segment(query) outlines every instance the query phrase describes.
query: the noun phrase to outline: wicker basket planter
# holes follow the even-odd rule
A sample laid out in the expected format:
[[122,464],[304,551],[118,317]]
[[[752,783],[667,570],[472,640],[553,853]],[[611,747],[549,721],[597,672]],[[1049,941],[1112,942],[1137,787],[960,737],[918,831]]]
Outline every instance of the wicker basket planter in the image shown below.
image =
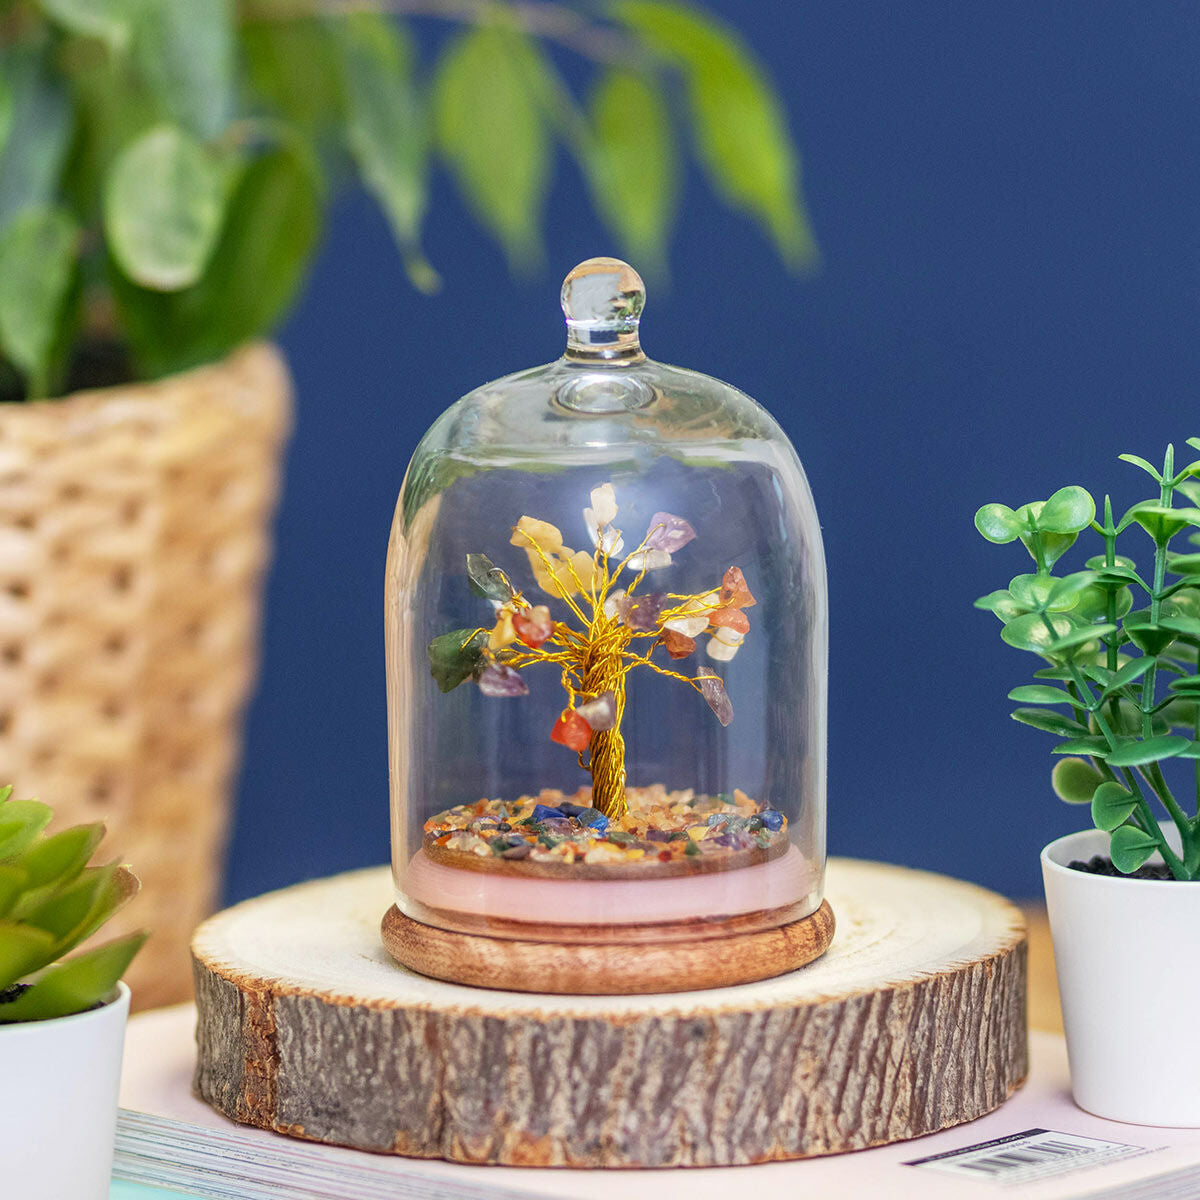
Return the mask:
[[255,671],[260,595],[279,480],[280,451],[290,426],[291,390],[286,367],[274,347],[252,344],[217,364],[152,383],[85,392],[49,403],[0,405],[0,781],[12,781],[21,795],[39,794],[56,805],[58,824],[104,819],[114,853],[135,864],[145,890],[124,925],[152,927],[153,936],[127,976],[138,1007],[174,1002],[190,995],[189,938],[217,897],[233,777],[240,751],[241,714]]

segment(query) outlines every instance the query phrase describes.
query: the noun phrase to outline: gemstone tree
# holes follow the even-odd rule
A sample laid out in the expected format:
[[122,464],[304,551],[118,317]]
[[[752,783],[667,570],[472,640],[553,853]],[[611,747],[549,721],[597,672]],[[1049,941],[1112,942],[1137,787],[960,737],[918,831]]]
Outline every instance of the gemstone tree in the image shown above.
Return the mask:
[[688,659],[697,648],[697,637],[709,632],[707,654],[718,661],[730,661],[750,627],[744,609],[756,604],[739,567],[729,566],[720,584],[696,595],[640,590],[648,574],[670,567],[673,555],[697,536],[691,525],[679,516],[658,511],[637,547],[623,557],[624,537],[615,524],[619,509],[611,482],[593,488],[583,518],[594,549],[591,554],[568,549],[557,526],[523,515],[513,530],[512,544],[525,547],[537,586],[562,601],[579,626],[554,620],[548,606],[531,604],[485,554],[465,556],[472,590],[492,604],[496,613],[493,627],[444,633],[429,645],[431,671],[442,691],[450,691],[470,676],[487,697],[511,697],[529,694],[521,669],[541,662],[559,667],[568,703],[549,732],[550,739],[578,752],[580,765],[591,774],[591,806],[608,818],[627,814],[625,748],[620,728],[626,701],[626,674],[638,665],[695,687],[725,727],[733,720],[732,706],[719,674],[702,666],[692,678],[654,661],[659,648],[671,660]]

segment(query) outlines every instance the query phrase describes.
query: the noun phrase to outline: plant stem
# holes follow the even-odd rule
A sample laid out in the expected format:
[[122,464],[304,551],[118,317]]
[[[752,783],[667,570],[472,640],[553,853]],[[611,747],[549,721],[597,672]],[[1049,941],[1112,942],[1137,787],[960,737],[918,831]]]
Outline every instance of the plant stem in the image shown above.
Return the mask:
[[[1103,533],[1105,545],[1105,563],[1108,568],[1116,565],[1115,540],[1115,530],[1112,520],[1111,495],[1106,494],[1104,503],[1105,519]],[[1107,669],[1115,672],[1118,668],[1118,658],[1117,633],[1111,633],[1105,639]],[[1117,625],[1117,606],[1116,589],[1107,588],[1106,620],[1108,624]],[[1116,701],[1113,700],[1113,711],[1116,712]]]
[[1170,791],[1158,762],[1147,764],[1148,771],[1147,780],[1155,794],[1167,810],[1177,827],[1185,838],[1190,833],[1191,825],[1189,819]]
[[[1182,860],[1172,850],[1154,817],[1137,778],[1129,768],[1120,768],[1128,789],[1135,798],[1138,806],[1139,823],[1145,833],[1155,841],[1163,858],[1177,878],[1186,880],[1189,876]],[[1099,729],[1112,749],[1116,749],[1118,744],[1116,737],[1101,711],[1097,701],[1072,658],[1067,658],[1066,663],[1072,674],[1074,684],[1088,705]],[[1043,611],[1042,619],[1053,635],[1053,625]]]
[[[1155,538],[1155,567],[1150,609],[1150,625],[1157,625],[1160,615],[1166,567],[1166,549],[1169,538],[1162,540]],[[1153,737],[1152,718],[1156,687],[1157,663],[1155,659],[1143,678],[1141,690],[1142,736],[1146,739]],[[1166,451],[1160,493],[1160,506],[1170,508],[1173,485],[1173,446],[1169,444]]]
[[[1194,760],[1196,800],[1197,813],[1192,822],[1193,830],[1200,822],[1200,757]],[[1200,697],[1194,697],[1196,708],[1194,723],[1195,740],[1200,744]],[[1200,675],[1200,646],[1197,646],[1197,675]]]

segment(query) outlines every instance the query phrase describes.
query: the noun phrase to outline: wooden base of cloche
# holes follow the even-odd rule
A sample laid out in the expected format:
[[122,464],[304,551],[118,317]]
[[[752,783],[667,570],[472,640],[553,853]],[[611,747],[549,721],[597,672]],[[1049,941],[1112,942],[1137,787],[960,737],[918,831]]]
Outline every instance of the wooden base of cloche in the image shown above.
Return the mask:
[[826,901],[815,912],[794,919],[783,913],[773,928],[754,927],[748,918],[726,920],[716,930],[697,920],[664,924],[605,928],[600,939],[577,940],[560,926],[524,926],[525,937],[451,931],[412,920],[393,905],[384,915],[381,932],[385,947],[397,963],[429,976],[450,982],[512,991],[580,995],[624,995],[689,991],[761,981],[797,969],[824,954],[832,939],[836,921]]
[[1025,1014],[1025,933],[1020,911],[996,894],[945,877],[877,864],[835,859],[829,863],[827,894],[838,915],[838,934],[828,952],[808,967],[761,982],[701,992],[627,996],[554,996],[471,988],[427,978],[395,965],[378,940],[378,918],[391,899],[391,877],[386,868],[360,871],[262,896],[214,916],[198,929],[193,944],[198,1011],[196,1092],[235,1120],[287,1134],[380,1152],[480,1163],[588,1167],[654,1167],[741,1164],[841,1152],[911,1138],[973,1119],[999,1106],[1023,1080],[1027,1069]]

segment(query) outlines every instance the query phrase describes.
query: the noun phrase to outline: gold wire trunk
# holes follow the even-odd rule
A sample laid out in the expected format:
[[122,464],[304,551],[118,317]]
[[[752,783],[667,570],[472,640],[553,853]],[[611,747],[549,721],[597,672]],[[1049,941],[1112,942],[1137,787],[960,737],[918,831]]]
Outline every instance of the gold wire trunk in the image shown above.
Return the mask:
[[622,652],[597,655],[589,664],[584,675],[584,690],[595,696],[609,689],[614,693],[616,721],[612,729],[594,733],[589,744],[589,768],[592,778],[592,806],[611,819],[622,817],[627,811],[626,798],[625,742],[619,730],[625,704],[625,679],[628,668],[623,661]]

